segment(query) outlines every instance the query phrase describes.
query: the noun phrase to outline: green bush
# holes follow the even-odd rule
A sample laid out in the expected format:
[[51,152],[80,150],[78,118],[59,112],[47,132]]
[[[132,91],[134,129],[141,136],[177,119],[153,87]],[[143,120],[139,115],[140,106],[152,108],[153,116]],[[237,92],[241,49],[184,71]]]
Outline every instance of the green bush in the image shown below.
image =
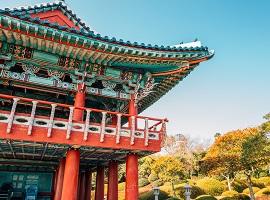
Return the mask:
[[159,178],[156,173],[151,173],[148,178],[149,182],[151,183],[159,179]]
[[262,177],[258,179],[257,179],[260,183],[264,184],[265,187],[270,186],[270,177]]
[[157,180],[153,182],[152,181],[152,185],[155,187],[158,187],[163,185],[163,181],[161,180]]
[[199,196],[195,199],[198,200],[217,200],[214,196],[208,195],[202,195],[200,196]]
[[248,187],[245,181],[241,180],[236,180],[231,184],[233,189],[239,193],[243,192],[244,189]]
[[264,188],[255,193],[256,197],[257,196],[270,195],[270,189],[268,188]]
[[149,183],[148,179],[144,178],[140,178],[139,181],[139,187],[143,187],[149,184]]
[[[197,186],[192,186],[191,191],[191,198],[194,199],[199,196],[202,195],[206,194],[205,193],[202,189]],[[185,198],[184,194],[185,190],[184,188],[185,184],[179,184],[181,185],[176,185],[175,188],[175,190],[177,197],[183,198],[184,199]]]
[[[154,193],[153,195],[153,191],[150,191],[148,192],[143,193],[139,196],[139,200],[154,200],[155,198]],[[169,198],[169,195],[165,192],[161,190],[159,196],[159,200],[165,200]]]
[[237,194],[235,195],[234,195],[230,197],[223,197],[219,199],[221,200],[250,200],[249,196],[244,194]]
[[[250,193],[249,188],[245,188],[247,189],[244,189],[242,193],[245,194],[249,195]],[[255,193],[259,191],[261,189],[257,187],[252,187],[253,189],[254,194]]]
[[232,191],[226,191],[221,194],[221,196],[228,197],[234,196],[234,195],[238,194],[238,192],[234,190],[230,190]]
[[205,193],[210,195],[217,196],[221,194],[226,188],[226,185],[220,181],[217,180],[212,178],[203,178],[205,179],[201,179],[196,182],[196,186],[197,186],[202,189]]

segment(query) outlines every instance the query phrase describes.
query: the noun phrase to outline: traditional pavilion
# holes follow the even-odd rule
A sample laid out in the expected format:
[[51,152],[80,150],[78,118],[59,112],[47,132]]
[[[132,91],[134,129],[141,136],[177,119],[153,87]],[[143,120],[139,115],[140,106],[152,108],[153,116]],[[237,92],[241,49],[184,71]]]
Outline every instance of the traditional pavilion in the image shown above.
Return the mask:
[[[144,110],[159,99],[178,83],[186,77],[199,63],[210,59],[215,53],[200,45],[199,41],[167,47],[120,40],[113,37],[103,36],[94,32],[61,1],[56,2],[12,9],[7,8],[0,11],[0,185],[12,183],[13,199],[91,200],[91,188],[95,189],[95,200],[103,200],[105,195],[108,200],[118,200],[118,163],[126,163],[126,171],[125,200],[138,200],[138,158],[160,151],[166,132],[166,119],[159,119],[152,117],[145,117],[138,115]],[[108,177],[108,192],[104,195],[104,188],[105,170]],[[92,181],[92,175],[95,171],[97,180]]]

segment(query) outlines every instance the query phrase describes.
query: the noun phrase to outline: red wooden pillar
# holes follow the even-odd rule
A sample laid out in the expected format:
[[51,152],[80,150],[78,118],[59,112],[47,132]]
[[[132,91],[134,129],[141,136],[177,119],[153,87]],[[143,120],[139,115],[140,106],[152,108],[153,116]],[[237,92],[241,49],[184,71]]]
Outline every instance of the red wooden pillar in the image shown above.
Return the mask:
[[57,180],[56,187],[54,195],[54,200],[61,200],[62,191],[63,185],[64,174],[65,168],[65,158],[62,158],[60,161],[59,166],[57,172],[58,170],[57,176]]
[[79,169],[80,161],[80,152],[77,150],[72,149],[68,151],[66,157],[66,161],[64,175],[63,186],[61,200],[77,200],[78,184]]
[[92,173],[91,171],[87,171],[85,176],[86,178],[85,182],[86,180],[85,186],[86,184],[85,189],[85,200],[91,200],[91,196],[92,182]]
[[102,166],[98,166],[97,170],[96,181],[95,199],[96,200],[103,200],[104,198],[104,167]]
[[81,172],[80,178],[80,182],[79,186],[80,184],[79,195],[79,200],[85,200],[85,195],[86,187],[85,189],[86,185],[86,174],[85,172]]
[[138,182],[138,155],[136,154],[128,154],[126,160],[126,181],[125,200],[138,200],[139,195]]
[[[75,96],[74,101],[74,106],[77,107],[84,107],[85,105],[85,89],[83,85],[84,84],[79,84],[78,86],[78,90]],[[83,119],[83,117],[84,111],[79,109],[75,109],[74,112],[73,116],[73,120],[78,121],[82,121]]]
[[107,200],[118,200],[118,165],[117,161],[111,161],[109,162],[108,175],[108,185]]

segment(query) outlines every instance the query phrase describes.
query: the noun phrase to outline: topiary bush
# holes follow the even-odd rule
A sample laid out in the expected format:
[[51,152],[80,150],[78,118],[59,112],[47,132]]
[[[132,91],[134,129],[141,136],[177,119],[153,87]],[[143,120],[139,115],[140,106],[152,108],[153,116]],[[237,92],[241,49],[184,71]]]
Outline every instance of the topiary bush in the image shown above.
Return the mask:
[[[149,191],[149,192],[142,193],[139,197],[139,200],[155,200],[155,195],[154,197],[153,191]],[[161,190],[159,196],[159,200],[165,200],[169,198],[169,195],[165,192]]]
[[258,179],[256,180],[265,186],[265,187],[270,186],[270,177],[262,177]]
[[144,178],[140,178],[139,181],[139,187],[143,187],[149,184],[150,184],[148,180],[149,179]]
[[220,181],[217,180],[212,178],[203,178],[205,179],[201,179],[196,182],[196,186],[197,186],[202,189],[205,193],[210,195],[217,196],[221,195],[222,192],[226,189],[226,185]]
[[[191,191],[191,198],[194,199],[197,197],[201,195],[204,195],[205,193],[202,189],[197,186],[192,186]],[[184,194],[185,190],[184,188],[185,184],[179,184],[181,185],[176,185],[175,188],[175,192],[177,196],[178,197],[183,198],[184,200],[185,196]]]
[[237,194],[235,195],[234,195],[230,197],[223,197],[218,200],[250,200],[249,196],[244,194]]
[[270,195],[270,188],[264,188],[255,193],[256,197],[258,196],[269,195]]
[[199,196],[195,199],[198,200],[217,200],[214,196],[208,195],[202,195],[200,196]]
[[239,193],[243,192],[244,189],[248,187],[248,184],[247,186],[246,181],[242,180],[235,180],[231,185],[233,189],[234,190],[238,192]]
[[230,190],[232,191],[226,191],[221,194],[221,196],[228,197],[234,196],[234,195],[238,194],[238,192],[234,190]]
[[[250,193],[249,188],[245,188],[247,189],[244,189],[242,193],[245,194],[249,195]],[[252,187],[253,189],[254,194],[255,193],[259,191],[261,189],[257,187]]]
[[151,183],[159,179],[159,178],[156,173],[151,173],[148,178],[149,182]]
[[250,200],[250,197],[248,195],[244,194],[237,194],[232,197],[233,199],[234,200]]
[[265,187],[264,183],[259,180],[261,179],[252,178],[252,185],[253,187],[264,188]]

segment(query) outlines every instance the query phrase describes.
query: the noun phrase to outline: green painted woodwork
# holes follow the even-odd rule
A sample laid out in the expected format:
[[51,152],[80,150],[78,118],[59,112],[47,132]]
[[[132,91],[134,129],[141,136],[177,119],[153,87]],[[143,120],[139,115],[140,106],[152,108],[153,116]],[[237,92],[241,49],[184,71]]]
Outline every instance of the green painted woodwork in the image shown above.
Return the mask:
[[40,51],[34,51],[33,55],[33,59],[38,59],[46,61],[52,63],[52,64],[57,65],[58,63],[59,57],[55,55],[50,54]]

